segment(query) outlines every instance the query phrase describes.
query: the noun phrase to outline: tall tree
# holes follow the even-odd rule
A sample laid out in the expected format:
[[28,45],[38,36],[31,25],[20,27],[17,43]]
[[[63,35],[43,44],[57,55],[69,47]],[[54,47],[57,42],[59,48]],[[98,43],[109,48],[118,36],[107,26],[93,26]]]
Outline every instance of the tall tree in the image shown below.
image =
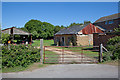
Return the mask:
[[31,33],[33,34],[33,37],[38,38],[42,38],[46,39],[53,38],[54,34],[54,25],[51,24],[46,22],[42,22],[38,20],[33,20],[33,19],[29,21],[25,24],[25,26],[24,27]]
[[67,27],[69,27],[77,25],[83,25],[83,23],[72,23]]
[[92,22],[90,21],[84,21],[84,24],[88,24]]

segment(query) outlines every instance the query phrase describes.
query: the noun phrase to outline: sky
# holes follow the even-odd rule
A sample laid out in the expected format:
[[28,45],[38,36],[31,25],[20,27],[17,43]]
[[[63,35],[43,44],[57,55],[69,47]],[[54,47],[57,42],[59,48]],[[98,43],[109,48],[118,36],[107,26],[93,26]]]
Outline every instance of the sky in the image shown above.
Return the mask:
[[94,22],[101,17],[106,16],[113,14],[118,13],[118,2],[2,2],[2,29],[3,29],[15,26],[18,27],[24,27],[25,23],[32,19],[39,20],[43,22],[47,22],[52,24],[56,26],[56,25],[60,25],[67,26],[74,22],[77,23],[83,23],[85,21],[91,21],[92,23]]

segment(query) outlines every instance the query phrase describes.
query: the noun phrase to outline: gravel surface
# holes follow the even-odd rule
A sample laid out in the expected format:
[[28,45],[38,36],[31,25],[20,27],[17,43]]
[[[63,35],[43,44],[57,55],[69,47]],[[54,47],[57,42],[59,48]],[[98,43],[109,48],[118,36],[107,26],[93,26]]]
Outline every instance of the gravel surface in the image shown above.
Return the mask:
[[118,78],[118,67],[116,66],[107,65],[103,64],[60,64],[56,65],[52,65],[42,68],[31,71],[27,71],[12,73],[3,73],[2,76],[4,78]]

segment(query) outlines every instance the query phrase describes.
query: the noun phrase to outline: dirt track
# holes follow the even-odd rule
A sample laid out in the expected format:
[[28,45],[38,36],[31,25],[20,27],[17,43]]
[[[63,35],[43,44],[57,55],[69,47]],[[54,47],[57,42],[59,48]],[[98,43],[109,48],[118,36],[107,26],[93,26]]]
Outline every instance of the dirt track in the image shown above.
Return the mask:
[[60,49],[52,47],[46,47],[45,50],[53,51],[54,52],[60,55],[58,56],[63,58],[59,58],[59,62],[65,63],[63,62],[73,63],[77,62],[78,63],[87,62],[85,63],[92,62],[96,62],[96,60],[94,60],[85,56],[85,55],[78,54],[77,52],[67,51],[65,49],[63,54],[62,49]]

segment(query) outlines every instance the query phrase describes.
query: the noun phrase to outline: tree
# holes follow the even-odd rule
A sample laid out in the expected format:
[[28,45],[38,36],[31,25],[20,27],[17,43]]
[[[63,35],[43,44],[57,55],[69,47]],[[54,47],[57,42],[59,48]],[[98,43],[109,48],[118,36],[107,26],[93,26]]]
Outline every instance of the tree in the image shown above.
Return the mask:
[[84,21],[84,24],[88,24],[92,22],[90,21]]
[[66,27],[62,26],[64,25],[58,26],[59,25],[55,26],[54,30],[54,34],[61,30],[62,29]]
[[24,31],[29,32],[25,27],[21,27],[23,28],[18,28]]
[[53,38],[54,34],[54,25],[51,24],[46,22],[42,22],[38,20],[33,20],[33,19],[29,21],[25,24],[24,28],[25,28],[31,33],[32,33],[34,38],[40,38],[49,39]]
[[69,27],[77,25],[83,25],[83,23],[72,23],[67,27]]

